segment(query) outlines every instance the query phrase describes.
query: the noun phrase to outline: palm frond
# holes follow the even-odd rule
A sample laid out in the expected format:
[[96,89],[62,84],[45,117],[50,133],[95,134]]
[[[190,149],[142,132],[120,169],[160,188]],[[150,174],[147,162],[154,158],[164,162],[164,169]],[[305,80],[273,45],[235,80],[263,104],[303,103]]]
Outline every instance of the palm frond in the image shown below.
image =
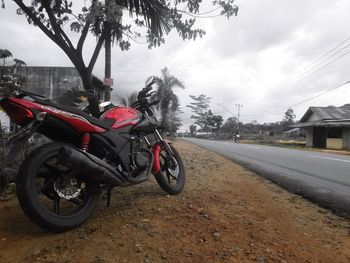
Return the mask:
[[27,64],[23,61],[18,59],[14,59],[15,64],[24,65],[25,65]]
[[12,57],[12,54],[9,50],[5,49],[0,49],[0,58],[3,58]]
[[128,101],[127,105],[130,106],[136,102],[137,102],[137,98],[138,94],[137,92],[132,92],[132,93],[128,95],[127,99]]
[[150,30],[151,34],[158,36],[162,36],[168,33],[173,26],[172,20],[170,18],[170,10],[163,1],[155,0],[116,0],[116,4],[120,5],[128,10],[131,17],[135,15],[136,16],[141,16],[144,18],[146,25]]

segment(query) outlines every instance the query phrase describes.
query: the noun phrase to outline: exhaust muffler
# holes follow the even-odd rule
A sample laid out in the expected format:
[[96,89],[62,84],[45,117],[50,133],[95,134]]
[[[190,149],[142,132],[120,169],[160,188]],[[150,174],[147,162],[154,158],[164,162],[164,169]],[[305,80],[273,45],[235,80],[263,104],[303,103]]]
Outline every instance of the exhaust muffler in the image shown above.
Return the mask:
[[60,157],[65,161],[73,165],[75,169],[81,171],[85,176],[90,178],[101,182],[110,184],[114,186],[129,186],[130,184],[124,176],[118,171],[113,167],[104,161],[93,155],[83,151],[66,146],[63,146],[60,150]]

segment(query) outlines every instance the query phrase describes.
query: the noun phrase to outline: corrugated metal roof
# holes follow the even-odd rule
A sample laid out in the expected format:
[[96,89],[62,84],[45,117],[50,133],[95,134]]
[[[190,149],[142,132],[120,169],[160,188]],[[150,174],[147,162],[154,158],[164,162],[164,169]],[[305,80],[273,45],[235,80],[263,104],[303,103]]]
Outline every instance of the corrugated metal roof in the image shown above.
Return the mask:
[[301,122],[291,125],[290,127],[298,128],[315,127],[350,127],[350,121],[312,121],[308,122]]
[[310,107],[304,115],[300,120],[300,122],[307,122],[310,117],[313,113],[320,117],[320,120],[350,120],[350,108],[344,107]]

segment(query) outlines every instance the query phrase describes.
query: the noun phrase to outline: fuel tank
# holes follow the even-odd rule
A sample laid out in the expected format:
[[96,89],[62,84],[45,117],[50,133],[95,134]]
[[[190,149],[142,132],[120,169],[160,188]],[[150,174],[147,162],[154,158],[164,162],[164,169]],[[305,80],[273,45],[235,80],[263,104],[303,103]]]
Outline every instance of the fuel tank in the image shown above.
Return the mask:
[[142,117],[142,113],[137,110],[132,108],[126,107],[115,107],[108,110],[104,113],[102,114],[100,118],[103,119],[112,119],[115,121],[113,125],[112,124],[112,128],[116,129],[117,128],[121,128],[130,125],[135,125],[139,123]]

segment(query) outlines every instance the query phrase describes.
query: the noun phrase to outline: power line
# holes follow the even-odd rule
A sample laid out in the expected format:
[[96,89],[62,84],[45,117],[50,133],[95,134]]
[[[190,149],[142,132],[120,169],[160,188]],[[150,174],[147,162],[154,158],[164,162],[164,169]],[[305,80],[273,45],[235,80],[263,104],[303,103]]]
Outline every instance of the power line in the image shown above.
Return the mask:
[[[282,86],[281,88],[274,91],[269,94],[272,95],[284,90],[288,87],[299,82],[304,79],[318,72],[328,66],[332,64],[349,53],[350,51],[350,50],[349,50],[336,58],[330,62],[320,68],[316,69],[313,68],[315,67],[312,67],[298,75],[295,76],[288,81],[287,84]],[[321,65],[337,55],[342,51],[349,47],[350,47],[350,44],[349,44],[336,52],[326,59],[316,65],[316,67]],[[296,78],[296,80],[294,80],[294,82],[291,82],[293,80],[291,79]]]
[[306,70],[313,66],[315,64],[322,59],[327,56],[334,51],[343,44],[350,40],[350,36],[344,40],[339,43],[331,49],[325,53],[325,54],[315,60],[307,66],[303,68],[304,69],[298,71],[294,73],[289,77],[281,82],[272,87],[272,88],[277,87],[291,79],[295,77],[295,76],[292,75],[297,75],[301,72]]
[[[197,69],[200,70],[219,70],[223,68],[228,68],[236,66],[247,65],[252,64],[263,63],[269,61],[273,61],[290,59],[293,58],[310,56],[316,54],[324,53],[330,51],[313,51],[315,52],[310,52],[297,55],[291,56],[282,57],[274,59],[264,59],[247,61],[239,63],[236,63],[228,65],[215,67],[207,67],[204,69]],[[159,72],[159,70],[140,69],[132,70],[127,70],[115,67],[113,70],[123,73],[148,73]],[[196,70],[196,68],[194,67],[188,67],[190,68],[180,69],[172,69],[172,71],[183,72],[192,71],[193,69]]]
[[[345,56],[350,53],[350,50],[348,50],[348,51],[339,56],[332,60],[328,63],[317,69],[316,69],[312,72],[306,75],[301,78],[297,79],[294,83],[290,84],[286,84],[284,89],[285,89],[289,86],[293,84],[295,84],[305,79],[322,70],[330,65],[334,63]],[[281,89],[267,95],[272,95],[277,93],[283,89]],[[247,97],[246,99],[240,100],[243,101],[244,101],[248,99]],[[349,44],[348,46],[350,46]]]
[[219,103],[216,103],[228,112],[234,116],[235,115],[237,114],[235,114],[228,109],[226,107]]
[[201,13],[192,13],[187,11],[181,10],[176,10],[180,13],[182,13],[189,16],[197,18],[213,18],[217,17],[222,16],[221,14],[211,15],[205,15],[211,13],[221,8],[219,7],[218,7],[212,10]]
[[276,112],[290,108],[303,104],[306,102],[310,101],[314,99],[322,96],[340,88],[344,86],[345,85],[350,84],[350,81],[348,81],[346,82],[320,94],[314,96],[304,100],[288,106],[280,108],[267,111],[262,111],[258,113],[248,114],[243,114],[240,116],[250,116],[259,115],[263,113],[272,113]]
[[[296,84],[305,79],[322,70],[340,59],[350,53],[350,50],[349,50],[342,54],[337,56],[337,55],[348,48],[350,47],[350,43],[342,47],[341,46],[346,43],[350,40],[350,35],[348,37],[336,45],[324,54],[302,69],[296,72],[278,84],[272,87],[280,87],[280,88],[270,92],[267,92],[267,95],[270,96],[279,92],[287,89],[291,86]],[[245,98],[240,101],[245,101],[250,98]],[[330,60],[330,62],[322,66],[320,66],[325,63]],[[335,55],[336,57],[335,59],[331,60]],[[317,68],[318,66],[322,67]]]

